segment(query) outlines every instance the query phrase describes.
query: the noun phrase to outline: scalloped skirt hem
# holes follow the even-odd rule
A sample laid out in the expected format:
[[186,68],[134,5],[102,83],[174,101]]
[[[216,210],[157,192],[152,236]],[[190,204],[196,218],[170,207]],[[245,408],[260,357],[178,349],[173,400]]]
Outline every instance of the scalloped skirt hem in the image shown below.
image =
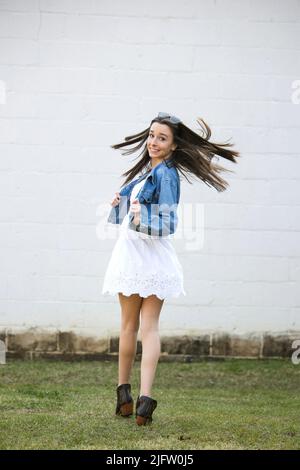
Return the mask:
[[106,289],[102,291],[102,295],[108,295],[112,296],[116,295],[120,293],[126,296],[129,296],[133,294],[138,294],[141,298],[146,298],[152,295],[156,295],[160,300],[163,300],[167,298],[174,297],[176,298],[182,295],[186,296],[186,293],[183,288],[181,291],[178,291],[158,292],[154,290],[141,290],[137,289],[135,290],[122,288],[120,287],[121,288],[107,289]]

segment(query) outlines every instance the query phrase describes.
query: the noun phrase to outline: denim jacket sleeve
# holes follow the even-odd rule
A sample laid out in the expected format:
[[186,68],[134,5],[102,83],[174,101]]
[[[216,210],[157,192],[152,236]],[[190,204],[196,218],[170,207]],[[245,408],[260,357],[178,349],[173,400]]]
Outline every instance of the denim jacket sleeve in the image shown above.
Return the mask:
[[165,172],[160,179],[159,185],[157,189],[158,193],[158,203],[153,203],[154,197],[151,204],[141,204],[140,222],[138,226],[133,223],[134,214],[129,213],[129,228],[133,230],[157,237],[166,237],[175,232],[178,224],[177,209],[180,194],[179,179]]

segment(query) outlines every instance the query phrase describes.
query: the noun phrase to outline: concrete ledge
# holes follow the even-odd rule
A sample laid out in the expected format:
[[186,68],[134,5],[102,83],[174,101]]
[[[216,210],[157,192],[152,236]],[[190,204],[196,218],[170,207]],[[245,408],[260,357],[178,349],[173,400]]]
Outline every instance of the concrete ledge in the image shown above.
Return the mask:
[[[294,340],[300,340],[300,331],[292,331],[273,334],[266,332],[255,332],[245,335],[232,335],[227,332],[213,332],[196,335],[173,336],[169,337],[161,336],[161,356],[160,361],[169,362],[177,361],[184,362],[207,360],[223,360],[227,358],[284,358],[291,357],[294,351],[292,347]],[[119,340],[117,336],[104,338],[90,337],[79,335],[72,331],[49,331],[33,328],[21,331],[0,330],[0,338],[6,347],[6,357],[10,359],[17,358],[27,360],[33,360],[39,358],[70,361],[75,360],[94,360],[113,361],[118,359]],[[138,340],[136,361],[139,361],[142,353],[142,343]]]

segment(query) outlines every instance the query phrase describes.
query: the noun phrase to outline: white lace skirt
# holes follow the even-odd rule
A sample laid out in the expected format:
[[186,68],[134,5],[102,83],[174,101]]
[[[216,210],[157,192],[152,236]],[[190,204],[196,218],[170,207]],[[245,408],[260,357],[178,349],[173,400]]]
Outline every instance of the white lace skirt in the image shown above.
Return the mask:
[[139,232],[127,228],[128,222],[128,213],[124,218],[119,237],[113,249],[105,274],[102,290],[102,294],[114,295],[120,292],[127,296],[134,294],[138,294],[142,297],[147,297],[154,294],[160,299],[164,299],[168,297],[177,297],[181,294],[186,295],[183,284],[183,274],[182,267],[177,257],[171,238],[164,238],[160,237],[154,238]]

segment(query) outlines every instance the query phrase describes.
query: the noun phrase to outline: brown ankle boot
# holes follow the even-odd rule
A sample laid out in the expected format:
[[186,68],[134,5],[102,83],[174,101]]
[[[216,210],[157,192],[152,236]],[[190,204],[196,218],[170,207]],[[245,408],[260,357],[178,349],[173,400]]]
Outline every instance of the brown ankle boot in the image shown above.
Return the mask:
[[147,396],[140,396],[137,398],[136,407],[136,423],[139,425],[143,425],[150,424],[152,421],[152,414],[155,409],[156,409],[157,405],[157,401]]
[[131,394],[131,385],[129,384],[122,384],[117,387],[116,392],[117,390],[117,404],[115,413],[116,415],[120,415],[124,417],[127,417],[133,414],[133,400]]

